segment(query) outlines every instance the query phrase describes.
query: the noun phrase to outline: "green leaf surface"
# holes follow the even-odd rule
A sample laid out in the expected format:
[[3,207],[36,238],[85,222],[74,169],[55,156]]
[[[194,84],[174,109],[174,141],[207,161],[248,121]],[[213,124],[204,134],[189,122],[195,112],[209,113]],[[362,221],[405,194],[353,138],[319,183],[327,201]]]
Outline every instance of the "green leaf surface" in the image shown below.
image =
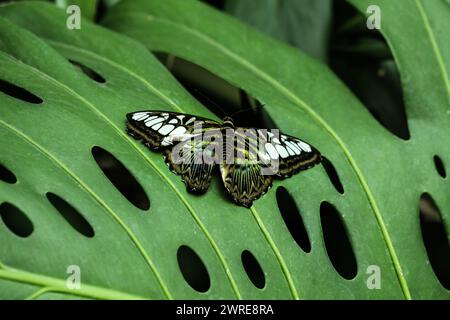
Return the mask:
[[[337,296],[372,297],[377,294],[384,297],[413,298],[449,298],[449,293],[439,282],[428,261],[421,234],[418,207],[420,195],[426,191],[432,194],[440,209],[445,226],[449,229],[449,181],[440,177],[434,167],[433,156],[437,154],[448,164],[450,152],[449,134],[448,42],[443,30],[450,20],[448,8],[443,1],[408,1],[408,5],[386,1],[377,1],[383,13],[382,31],[389,43],[401,73],[411,139],[407,141],[400,140],[378,124],[327,67],[286,46],[257,33],[232,19],[194,1],[137,1],[121,3],[104,22],[110,27],[138,39],[152,50],[168,52],[198,64],[248,92],[267,106],[267,111],[283,131],[302,137],[315,144],[336,167],[345,188],[345,195],[338,195],[331,189],[325,175],[316,169],[282,183],[295,197],[304,214],[307,226],[318,226],[318,207],[321,200],[329,200],[342,212],[358,262],[358,276],[350,282],[331,280],[332,273],[323,267],[319,253],[321,246],[314,241],[312,253],[305,259],[286,243],[284,226],[277,221],[277,213],[270,200],[270,195],[254,206],[260,213],[260,223],[279,250],[281,264],[286,266],[285,273],[301,297]],[[379,292],[366,290],[363,279],[367,265],[379,265],[383,271],[383,289]],[[357,0],[353,1],[364,11],[369,2]],[[311,228],[311,238],[317,238],[320,234],[319,230]]]
[[312,56],[322,60],[326,60],[328,48],[328,39],[331,20],[332,2],[329,0],[286,0],[282,1],[276,0],[248,0],[244,1],[234,0],[227,0],[225,3],[225,10],[239,19],[260,30],[278,39],[289,43],[301,49]]
[[[395,38],[406,32],[399,22],[383,32],[388,39],[402,75],[411,136],[409,141],[400,140],[380,126],[342,83],[324,65],[292,48],[261,34],[198,1],[121,1],[107,18],[105,25],[137,39],[144,45],[83,20],[81,30],[68,30],[65,26],[67,14],[50,4],[22,3],[0,7],[0,79],[25,89],[42,99],[42,104],[31,104],[0,92],[0,148],[0,163],[13,172],[18,181],[13,184],[0,181],[0,203],[9,202],[23,211],[33,224],[33,233],[24,239],[13,234],[4,223],[0,223],[0,297],[42,299],[81,298],[226,299],[396,298],[449,298],[449,293],[438,282],[429,264],[421,236],[418,207],[420,194],[427,190],[437,202],[448,231],[449,195],[448,179],[439,178],[431,157],[438,153],[446,164],[450,163],[448,86],[444,80],[449,51],[432,49],[446,46],[442,32],[430,41],[428,28],[410,7],[403,18],[416,26],[415,35],[420,41],[406,43]],[[200,197],[188,194],[180,178],[169,172],[160,154],[153,153],[125,134],[124,121],[126,112],[144,109],[163,109],[214,117],[209,111],[191,98],[147,49],[168,52],[198,64],[246,91],[262,102],[281,130],[311,142],[335,165],[345,190],[343,195],[334,188],[322,165],[278,183],[249,210],[236,206],[226,198],[218,175],[207,194]],[[320,216],[321,201],[332,203],[340,213],[356,257],[358,274],[351,280],[343,279],[334,268],[325,248]],[[150,198],[150,210],[138,209],[118,191],[98,167],[91,153],[93,146],[99,146],[110,152],[131,172]],[[278,208],[275,189],[285,186],[299,207],[311,244],[311,252],[305,254],[292,238]],[[191,247],[204,263],[211,279],[210,289],[204,293],[196,292],[184,279],[177,261],[177,249],[183,245]],[[46,199],[46,192],[56,193],[79,211],[94,229],[95,235],[89,239],[74,229]],[[263,270],[266,279],[264,289],[254,287],[242,265],[241,254],[245,249],[253,253]],[[382,274],[382,290],[368,290],[366,269],[372,265],[380,266]],[[76,265],[81,269],[81,289],[69,289],[66,284],[67,266]],[[93,70],[107,81],[102,84],[97,83],[71,64],[68,58]],[[429,63],[430,67],[417,73],[410,69],[413,59]],[[398,53],[417,45],[430,49],[415,52],[415,56]],[[441,8],[425,7],[438,17],[446,14]],[[422,85],[432,86],[431,94],[422,96]],[[393,48],[393,41],[403,44],[397,53]],[[383,28],[390,20],[386,16]]]
[[[30,237],[22,239],[10,232],[4,224],[0,224],[2,248],[0,277],[17,283],[18,288],[28,284],[90,298],[234,298],[242,296],[249,298],[289,298],[289,289],[276,258],[251,214],[223,199],[216,183],[206,197],[200,198],[187,194],[183,182],[167,169],[160,154],[150,152],[143,146],[126,135],[124,128],[125,113],[140,109],[155,108],[188,112],[206,116],[212,116],[184,91],[146,49],[133,41],[86,22],[81,30],[72,32],[64,28],[65,13],[50,5],[29,3],[2,7],[1,14],[38,34],[40,38],[2,18],[1,37],[1,79],[26,89],[44,100],[41,105],[31,105],[1,93],[1,149],[14,143],[14,150],[1,153],[1,162],[17,176],[18,182],[12,185],[1,182],[1,202],[8,201],[23,211],[33,223],[34,231]],[[148,211],[137,209],[120,194],[97,166],[91,154],[92,146],[101,146],[116,156],[130,171],[144,188],[152,205]],[[184,280],[177,263],[177,248],[187,244],[201,257],[211,277],[211,289],[205,294],[194,291]],[[95,231],[94,238],[86,238],[72,228],[49,203],[44,194],[48,192],[55,193],[67,201],[84,215]],[[242,267],[240,255],[245,248],[253,251],[268,274],[267,289],[261,291],[253,286]],[[78,265],[82,272],[82,286],[79,291],[66,288],[67,269],[68,265]],[[104,85],[98,85],[68,62],[68,57],[99,72],[107,80]],[[234,229],[232,238],[227,233]]]

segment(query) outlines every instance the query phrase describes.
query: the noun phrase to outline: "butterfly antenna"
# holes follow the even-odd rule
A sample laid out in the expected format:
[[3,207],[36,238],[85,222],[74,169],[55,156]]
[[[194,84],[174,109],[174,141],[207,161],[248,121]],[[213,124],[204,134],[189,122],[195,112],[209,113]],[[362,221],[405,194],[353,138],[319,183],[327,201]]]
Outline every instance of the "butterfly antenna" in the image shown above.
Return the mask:
[[205,94],[199,90],[198,89],[194,89],[200,96],[219,109],[223,114],[223,116],[227,116],[227,114],[225,110],[221,107],[216,102],[211,99]]
[[240,89],[239,90],[241,102],[241,106],[244,107],[244,108],[233,113],[230,117],[232,117],[236,115],[237,114],[251,110],[255,111],[265,106],[257,100],[248,95],[244,90]]
[[251,110],[255,111],[264,107],[266,105],[262,104],[257,105],[259,106],[254,107],[250,107],[239,110],[233,113],[230,117],[232,118],[237,114]]

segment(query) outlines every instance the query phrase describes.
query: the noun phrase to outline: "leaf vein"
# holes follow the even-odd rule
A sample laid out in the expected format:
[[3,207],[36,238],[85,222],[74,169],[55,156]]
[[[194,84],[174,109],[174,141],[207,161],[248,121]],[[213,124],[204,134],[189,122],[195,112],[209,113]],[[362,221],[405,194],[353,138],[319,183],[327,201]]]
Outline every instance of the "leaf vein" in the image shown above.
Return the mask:
[[246,68],[278,90],[296,105],[300,107],[304,110],[320,125],[325,129],[336,142],[343,151],[352,169],[353,169],[373,211],[377,222],[379,226],[388,249],[395,270],[403,292],[406,299],[411,299],[409,288],[405,278],[399,261],[383,218],[373,195],[362,173],[349,150],[345,144],[339,136],[322,117],[318,114],[306,103],[299,97],[281,83],[268,74],[263,71],[249,61],[236,54],[229,49],[210,37],[191,27],[173,22],[164,18],[158,17],[145,13],[140,13],[134,12],[133,14],[127,13],[122,13],[122,15],[133,15],[142,16],[148,20],[159,21],[163,24],[167,24],[183,30],[203,40],[207,43]]

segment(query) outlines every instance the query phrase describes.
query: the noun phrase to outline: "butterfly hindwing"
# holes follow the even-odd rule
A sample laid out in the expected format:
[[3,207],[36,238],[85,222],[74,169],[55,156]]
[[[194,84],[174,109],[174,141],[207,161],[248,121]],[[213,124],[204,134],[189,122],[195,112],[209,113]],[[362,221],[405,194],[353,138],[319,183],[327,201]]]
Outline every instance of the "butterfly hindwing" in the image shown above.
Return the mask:
[[[226,146],[231,147],[224,150],[225,157],[223,162],[220,166],[221,176],[226,189],[235,202],[246,207],[250,207],[253,201],[257,199],[267,191],[272,186],[272,176],[263,174],[261,164],[258,158],[258,143],[256,129],[245,129],[234,133],[233,139],[227,139]],[[231,158],[233,158],[233,161],[225,161]]]
[[[206,141],[202,139],[197,139],[193,138],[180,142],[171,148],[166,148],[164,151],[165,161],[171,170],[182,177],[188,191],[196,193],[202,193],[206,192],[210,184],[213,170],[217,162],[214,151],[217,141]],[[216,129],[208,129],[208,135],[221,135],[220,130]]]
[[132,136],[138,139],[142,139],[145,145],[151,149],[156,150],[174,145],[176,143],[191,138],[194,131],[194,124],[198,126],[201,125],[203,130],[207,130],[208,128],[221,126],[218,123],[212,120],[187,114],[161,111],[139,111],[127,114],[127,132]]
[[272,186],[272,176],[262,174],[260,164],[248,160],[244,160],[239,164],[221,164],[220,168],[222,179],[226,189],[230,194],[235,202],[246,207],[250,207],[253,201],[257,199],[266,192]]

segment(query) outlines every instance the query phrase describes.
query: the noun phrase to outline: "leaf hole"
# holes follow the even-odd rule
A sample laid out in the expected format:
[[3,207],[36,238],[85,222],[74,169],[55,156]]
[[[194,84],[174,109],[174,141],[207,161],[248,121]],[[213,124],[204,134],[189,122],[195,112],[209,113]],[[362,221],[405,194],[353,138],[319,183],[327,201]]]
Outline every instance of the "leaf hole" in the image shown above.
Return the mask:
[[9,82],[0,79],[0,91],[6,94],[7,95],[19,100],[30,103],[35,104],[40,104],[44,101],[41,98],[26,90]]
[[281,186],[276,189],[276,198],[279,210],[287,228],[289,231],[292,237],[298,245],[304,252],[309,253],[311,250],[311,245],[302,217],[298,208],[295,201],[289,193],[284,187]]
[[94,146],[91,151],[92,154],[97,164],[105,175],[119,192],[131,203],[136,207],[142,210],[148,210],[150,206],[150,200],[142,187],[134,177],[122,163],[115,157],[111,153],[100,147]]
[[345,1],[337,0],[334,6],[334,16],[338,18],[333,21],[330,49],[330,66],[338,76],[350,89],[368,110],[375,120],[388,131],[401,139],[410,140],[410,133],[408,125],[400,74],[390,48],[381,33],[377,29],[369,30],[366,26],[366,17]]
[[189,246],[183,245],[178,248],[177,254],[177,259],[180,270],[186,282],[195,290],[203,293],[209,290],[210,286],[210,278],[206,267],[198,255]]
[[13,184],[17,182],[17,179],[13,172],[1,164],[0,165],[0,180],[10,184]]
[[162,53],[155,54],[160,60],[184,88],[203,105],[220,118],[236,114],[233,118],[235,125],[241,127],[270,128],[276,128],[276,125],[259,101],[251,96],[240,88],[233,85],[224,79],[204,68],[194,63],[170,54]]
[[31,235],[34,229],[33,225],[30,219],[26,215],[25,213],[15,206],[7,202],[5,202],[0,205],[0,215],[4,223],[9,230],[16,235],[20,237],[25,238]]
[[244,269],[249,278],[255,287],[259,289],[263,289],[265,285],[265,276],[263,271],[259,263],[253,254],[249,250],[244,250],[241,255],[241,258]]
[[86,237],[91,238],[95,235],[94,231],[92,227],[82,214],[66,201],[54,193],[49,192],[45,194],[49,201],[53,206],[63,217],[74,229]]
[[450,247],[447,234],[441,217],[442,217],[441,213],[434,200],[428,193],[423,193],[420,198],[420,220],[422,236],[430,264],[435,274],[442,286],[448,290],[450,290]]
[[347,231],[343,221],[341,215],[333,205],[325,201],[320,204],[320,215],[324,241],[327,253],[334,268],[343,278],[349,280],[354,278],[357,273],[357,263],[350,240],[349,240]]
[[344,188],[342,184],[338,174],[333,164],[326,157],[322,156],[322,164],[330,180],[334,187],[340,194],[344,194]]
[[70,64],[71,63],[87,76],[94,81],[101,84],[106,83],[106,81],[104,77],[103,77],[98,73],[92,69],[81,63],[80,62],[69,59]]
[[447,176],[445,167],[443,162],[441,158],[437,155],[436,154],[433,158],[436,169],[438,173],[441,177],[445,179],[446,177]]

